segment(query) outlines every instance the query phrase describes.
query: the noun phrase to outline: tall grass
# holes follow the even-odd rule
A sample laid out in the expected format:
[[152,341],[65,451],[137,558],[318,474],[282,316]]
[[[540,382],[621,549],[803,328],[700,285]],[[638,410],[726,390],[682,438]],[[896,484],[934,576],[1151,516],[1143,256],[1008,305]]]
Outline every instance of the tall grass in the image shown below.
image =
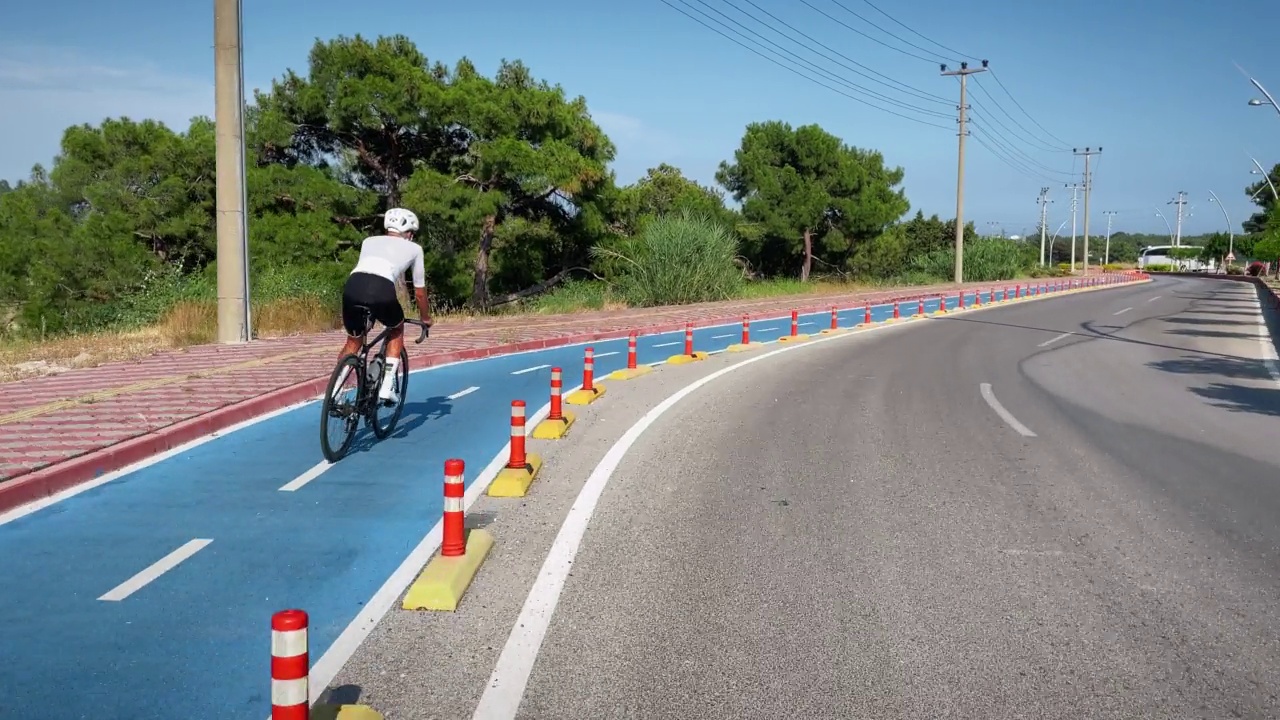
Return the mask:
[[[1012,279],[1029,267],[1026,250],[1016,241],[988,238],[984,238],[966,242],[964,249],[964,278],[966,282],[983,282]],[[946,247],[915,258],[912,262],[910,272],[941,278],[951,278],[954,274],[955,251],[953,247]]]
[[733,231],[708,216],[685,212],[661,216],[645,224],[643,231],[612,248],[594,247],[592,253],[616,269],[611,279],[614,292],[629,305],[636,307],[684,304],[729,299],[738,296],[744,281],[736,262],[738,243]]

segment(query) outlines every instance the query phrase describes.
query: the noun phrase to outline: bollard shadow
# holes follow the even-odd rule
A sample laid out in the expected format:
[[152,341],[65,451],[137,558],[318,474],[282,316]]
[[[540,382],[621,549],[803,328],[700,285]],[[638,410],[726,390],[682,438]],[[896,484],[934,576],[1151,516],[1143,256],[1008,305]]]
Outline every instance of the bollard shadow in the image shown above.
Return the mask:
[[1217,310],[1193,309],[1184,311],[1184,314],[1193,315],[1217,315],[1256,318],[1258,314],[1257,312],[1240,310]]
[[316,705],[310,710],[309,720],[337,720],[340,706],[345,705],[358,705],[363,692],[362,686],[351,684],[347,684],[328,688],[322,693]]
[[1162,372],[1183,375],[1200,375],[1241,380],[1270,380],[1270,374],[1262,361],[1224,356],[1202,356],[1186,355],[1180,358],[1147,362],[1146,366]]

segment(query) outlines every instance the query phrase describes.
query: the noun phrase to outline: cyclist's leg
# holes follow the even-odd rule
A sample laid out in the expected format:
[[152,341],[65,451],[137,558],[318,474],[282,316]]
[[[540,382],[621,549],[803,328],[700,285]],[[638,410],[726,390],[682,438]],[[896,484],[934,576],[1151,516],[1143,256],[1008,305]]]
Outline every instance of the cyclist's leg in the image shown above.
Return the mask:
[[[362,347],[367,333],[369,319],[364,308],[369,307],[369,301],[364,296],[362,278],[350,274],[344,286],[342,309],[342,317],[346,338],[342,349],[339,354],[339,360],[347,355],[358,354]],[[340,393],[350,371],[350,366],[343,368],[342,373],[334,389],[335,394]]]
[[385,369],[381,386],[379,390],[379,398],[385,401],[398,402],[395,385],[403,343],[404,312],[396,295],[394,284],[387,280],[385,287],[380,291],[378,301],[372,306],[375,318],[388,329],[387,340],[387,353],[385,363]]

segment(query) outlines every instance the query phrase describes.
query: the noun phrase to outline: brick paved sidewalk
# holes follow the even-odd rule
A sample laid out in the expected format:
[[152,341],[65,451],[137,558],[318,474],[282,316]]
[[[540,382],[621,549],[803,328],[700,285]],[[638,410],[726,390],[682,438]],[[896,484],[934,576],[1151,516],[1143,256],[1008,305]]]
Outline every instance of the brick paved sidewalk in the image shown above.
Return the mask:
[[[147,358],[5,383],[0,398],[0,510],[109,472],[236,423],[315,396],[322,392],[343,339],[340,332],[262,340],[242,345],[208,345],[157,354]],[[810,311],[956,292],[955,284],[828,296],[801,296],[638,310],[589,312],[549,317],[503,317],[439,323],[423,345],[407,344],[412,368],[524,350],[624,336],[631,331],[664,332],[678,329],[690,322],[698,326],[736,321],[744,314],[779,317],[793,310]]]

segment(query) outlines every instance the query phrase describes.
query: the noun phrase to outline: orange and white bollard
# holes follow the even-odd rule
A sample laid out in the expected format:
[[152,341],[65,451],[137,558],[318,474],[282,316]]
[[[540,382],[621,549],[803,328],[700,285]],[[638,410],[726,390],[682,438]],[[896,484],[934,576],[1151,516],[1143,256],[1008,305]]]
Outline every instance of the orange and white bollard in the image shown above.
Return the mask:
[[564,411],[562,394],[563,390],[562,371],[560,367],[553,367],[551,371],[549,412],[546,418],[535,427],[532,436],[536,439],[544,439],[555,440],[563,438],[575,419],[573,415]]
[[271,620],[271,720],[308,720],[310,714],[309,683],[308,616],[304,610],[290,609],[275,613]]
[[836,306],[832,306],[830,309],[830,330],[836,330],[839,328],[838,319],[838,311]]
[[790,334],[793,338],[799,335],[798,328],[799,327],[798,320],[798,311],[794,309],[791,313],[791,325]]
[[684,350],[683,354],[669,357],[667,361],[667,365],[675,365],[684,364],[705,359],[708,355],[704,352],[695,351],[694,346],[694,331],[692,323],[686,323],[685,329]]
[[[627,367],[609,374],[606,379],[619,380],[627,380],[649,373],[652,369],[650,365],[638,366],[638,333],[634,330],[628,335]],[[548,438],[540,433],[544,423],[540,423],[534,432],[534,437],[541,439],[558,439],[563,433]],[[572,418],[567,422],[572,423]]]
[[958,299],[957,308],[962,310],[966,308],[965,301],[965,293],[963,289],[961,289],[958,294]]
[[589,404],[604,394],[604,387],[595,385],[594,380],[594,347],[586,347],[584,351],[583,372],[583,381],[581,387],[570,395],[567,400],[570,404],[581,405]]
[[[445,557],[457,557],[465,555],[466,547],[464,505],[465,488],[464,484],[465,464],[463,460],[454,458],[445,460],[443,491],[444,499],[442,525],[441,555]],[[524,429],[523,403],[521,403],[519,424],[520,432],[519,460],[522,468],[524,461]],[[515,430],[515,411],[513,407],[513,462],[515,458],[514,434]]]
[[872,318],[871,307],[869,303],[864,303],[864,309],[863,324],[868,325],[872,323]]
[[[510,445],[509,460],[505,467],[511,469],[523,469],[527,467],[526,448],[526,403],[522,400],[512,400],[511,405],[510,430]],[[449,482],[449,472],[446,468],[446,483]]]
[[923,297],[918,298],[918,305],[916,317],[925,317],[925,301]]
[[744,315],[742,319],[742,324],[741,345],[748,345],[751,343],[750,334],[750,320],[748,315]]
[[694,355],[694,335],[692,323],[687,323],[685,328],[684,351],[684,355]]
[[[806,341],[810,338],[808,334],[799,333],[799,314],[798,310],[791,310],[791,317],[790,334],[778,338],[776,342],[783,343],[793,343]],[[824,330],[820,334],[828,334],[832,331]]]
[[[444,461],[444,501],[440,552],[429,562],[406,592],[401,606],[406,610],[423,610],[454,611],[495,542],[492,536],[483,528],[465,529],[464,488],[465,463],[462,459],[451,458]],[[495,493],[493,488],[510,482],[513,477],[531,472],[523,466],[518,470],[507,468],[502,469],[488,491],[490,495],[509,496],[501,492]],[[355,717],[377,718],[381,716],[368,709]],[[523,402],[515,401],[520,404],[519,427],[524,425]],[[517,422],[515,404],[513,403],[513,432]],[[523,457],[523,431],[519,451]],[[535,455],[527,458],[538,463]],[[339,711],[337,717],[348,717]]]
[[893,320],[897,321],[901,319],[900,308],[900,300],[895,300],[893,304]]

